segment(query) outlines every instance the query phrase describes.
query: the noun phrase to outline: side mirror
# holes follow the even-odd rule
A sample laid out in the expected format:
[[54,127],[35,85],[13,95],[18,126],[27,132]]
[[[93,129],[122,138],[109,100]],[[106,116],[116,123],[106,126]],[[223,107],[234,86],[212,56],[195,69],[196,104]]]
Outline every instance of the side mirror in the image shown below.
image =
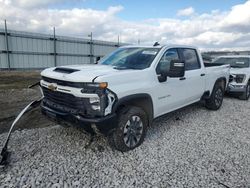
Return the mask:
[[97,58],[96,56],[96,60],[95,64],[99,64],[98,63],[101,58],[99,55]]
[[170,68],[167,74],[167,76],[174,78],[183,77],[185,74],[185,63],[183,61],[177,60],[172,60],[170,63]]
[[165,82],[167,80],[167,76],[168,72],[166,71],[161,70],[159,74],[158,73],[158,78],[159,82]]

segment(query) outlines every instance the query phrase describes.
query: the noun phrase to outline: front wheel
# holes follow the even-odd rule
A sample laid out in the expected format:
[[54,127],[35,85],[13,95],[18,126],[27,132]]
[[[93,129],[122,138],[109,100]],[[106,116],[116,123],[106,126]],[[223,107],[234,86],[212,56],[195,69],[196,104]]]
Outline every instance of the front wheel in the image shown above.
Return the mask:
[[146,113],[142,109],[138,107],[130,106],[131,107],[126,107],[118,113],[118,125],[114,132],[109,136],[110,144],[116,149],[123,152],[131,150],[139,146],[144,140],[146,134],[148,123],[148,119]]
[[248,83],[248,86],[247,84],[245,92],[241,95],[240,94],[239,99],[244,100],[248,100],[250,96],[250,83]]
[[209,99],[206,100],[206,104],[205,104],[208,109],[213,110],[218,110],[221,106],[223,101],[224,95],[224,85],[218,82],[219,83],[216,83],[213,90],[211,95]]

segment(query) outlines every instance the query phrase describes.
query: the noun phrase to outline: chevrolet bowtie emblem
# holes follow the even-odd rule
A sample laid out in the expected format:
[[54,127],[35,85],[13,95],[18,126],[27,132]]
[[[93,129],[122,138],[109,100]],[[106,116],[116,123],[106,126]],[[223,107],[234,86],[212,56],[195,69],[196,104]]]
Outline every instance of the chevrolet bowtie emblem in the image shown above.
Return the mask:
[[57,87],[57,84],[56,83],[52,83],[48,85],[48,89],[53,90],[51,91],[56,91]]

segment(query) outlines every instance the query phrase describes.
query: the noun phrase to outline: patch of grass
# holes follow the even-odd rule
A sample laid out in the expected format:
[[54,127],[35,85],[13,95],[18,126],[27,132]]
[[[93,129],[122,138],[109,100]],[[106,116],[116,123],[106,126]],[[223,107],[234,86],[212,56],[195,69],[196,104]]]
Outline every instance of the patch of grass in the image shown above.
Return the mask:
[[27,88],[28,86],[37,82],[40,80],[40,71],[0,71],[0,89],[14,89]]

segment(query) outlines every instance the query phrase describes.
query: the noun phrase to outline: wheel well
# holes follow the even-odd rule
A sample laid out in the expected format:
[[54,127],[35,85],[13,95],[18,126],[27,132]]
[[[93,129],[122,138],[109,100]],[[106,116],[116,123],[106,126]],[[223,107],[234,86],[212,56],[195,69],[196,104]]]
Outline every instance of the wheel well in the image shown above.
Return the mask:
[[151,97],[147,94],[136,94],[138,95],[133,95],[125,97],[121,99],[114,105],[113,112],[117,113],[119,111],[123,109],[128,106],[134,106],[142,108],[145,112],[149,118],[148,117],[149,125],[152,123],[153,119],[153,103]]
[[217,79],[215,83],[216,84],[214,85],[219,84],[224,88],[225,91],[226,87],[226,78],[224,77],[220,77],[222,78]]

